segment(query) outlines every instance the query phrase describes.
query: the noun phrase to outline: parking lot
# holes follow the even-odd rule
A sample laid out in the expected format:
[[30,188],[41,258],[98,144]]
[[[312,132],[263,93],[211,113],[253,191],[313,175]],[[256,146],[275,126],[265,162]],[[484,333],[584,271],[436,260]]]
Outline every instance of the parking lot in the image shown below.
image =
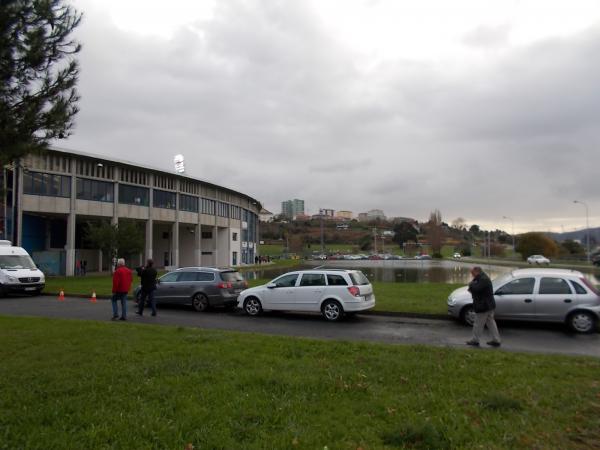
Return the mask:
[[[158,317],[136,316],[133,302],[129,302],[128,323],[116,322],[113,326],[128,326],[132,324],[150,324],[191,327],[323,339],[370,341],[397,344],[417,344],[464,348],[464,343],[470,336],[470,328],[451,320],[428,319],[364,314],[336,323],[328,323],[320,315],[302,314],[266,313],[259,317],[248,317],[239,312],[227,312],[216,310],[198,314],[189,307],[181,306],[159,307]],[[503,340],[502,351],[516,351],[581,355],[600,357],[600,333],[585,335],[572,334],[560,325],[547,325],[501,322],[499,326]],[[63,303],[50,296],[10,297],[0,299],[0,315],[34,316],[105,321],[110,322],[111,313],[110,302],[106,300],[98,300],[96,304],[85,298],[67,297]],[[484,347],[471,351],[499,351]]]

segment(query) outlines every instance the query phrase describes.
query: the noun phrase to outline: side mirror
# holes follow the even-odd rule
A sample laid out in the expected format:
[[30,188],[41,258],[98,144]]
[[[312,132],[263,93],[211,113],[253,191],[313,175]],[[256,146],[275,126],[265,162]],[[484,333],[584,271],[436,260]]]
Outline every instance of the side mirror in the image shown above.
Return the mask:
[[271,282],[272,283],[269,283],[265,286],[269,289],[273,289],[277,287],[277,285],[276,284]]
[[502,296],[504,295],[504,292],[500,290],[499,290],[493,295]]
[[159,280],[158,278],[156,281],[157,284],[160,284],[161,282],[160,278]]

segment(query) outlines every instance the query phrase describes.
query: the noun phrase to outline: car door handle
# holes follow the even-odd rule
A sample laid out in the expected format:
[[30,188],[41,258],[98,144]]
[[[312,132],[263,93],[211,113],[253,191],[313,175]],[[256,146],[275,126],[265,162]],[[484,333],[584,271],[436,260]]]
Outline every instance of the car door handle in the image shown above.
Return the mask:
[[532,301],[532,299],[525,299],[524,302],[527,303],[531,303]]
[[565,299],[564,302],[566,303],[570,303],[573,301],[570,299]]

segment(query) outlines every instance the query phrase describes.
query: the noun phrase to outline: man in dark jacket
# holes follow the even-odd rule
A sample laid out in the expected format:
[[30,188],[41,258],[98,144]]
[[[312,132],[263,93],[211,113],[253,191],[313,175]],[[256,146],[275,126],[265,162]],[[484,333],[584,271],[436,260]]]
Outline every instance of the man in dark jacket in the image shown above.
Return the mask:
[[156,304],[154,296],[154,292],[156,288],[157,271],[153,266],[153,260],[148,258],[146,266],[142,268],[138,273],[141,279],[141,288],[140,293],[141,293],[139,301],[137,314],[141,316],[143,315],[144,307],[147,298],[150,303],[152,311],[152,316],[156,316]]
[[486,324],[492,336],[492,340],[486,343],[491,346],[498,347],[501,345],[501,341],[497,326],[494,319],[494,312],[496,307],[492,283],[489,277],[482,271],[481,267],[476,266],[470,271],[473,278],[469,285],[468,289],[472,296],[473,300],[473,307],[475,314],[475,320],[473,326],[473,334],[471,340],[466,342],[467,345],[480,346],[480,337]]

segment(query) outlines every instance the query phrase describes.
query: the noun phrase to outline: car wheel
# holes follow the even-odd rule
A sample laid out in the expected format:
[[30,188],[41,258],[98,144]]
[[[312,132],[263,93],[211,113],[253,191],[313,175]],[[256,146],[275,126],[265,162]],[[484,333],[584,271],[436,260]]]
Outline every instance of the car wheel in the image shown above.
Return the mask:
[[247,299],[246,299],[244,303],[244,310],[247,314],[251,316],[255,316],[259,315],[262,311],[262,306],[260,301],[255,297],[251,297]]
[[570,328],[574,331],[580,333],[591,333],[595,328],[596,324],[596,320],[595,316],[591,313],[586,311],[576,311],[569,316],[567,321]]
[[465,324],[469,326],[473,326],[475,319],[475,312],[472,305],[467,305],[462,309],[461,314],[461,319]]
[[198,293],[199,294],[195,294],[192,300],[192,305],[197,312],[205,312],[209,307],[209,303],[208,299],[204,294]]
[[326,300],[323,304],[321,310],[322,310],[322,314],[326,320],[331,321],[336,321],[340,320],[343,316],[344,312],[342,307],[338,301],[334,300]]

